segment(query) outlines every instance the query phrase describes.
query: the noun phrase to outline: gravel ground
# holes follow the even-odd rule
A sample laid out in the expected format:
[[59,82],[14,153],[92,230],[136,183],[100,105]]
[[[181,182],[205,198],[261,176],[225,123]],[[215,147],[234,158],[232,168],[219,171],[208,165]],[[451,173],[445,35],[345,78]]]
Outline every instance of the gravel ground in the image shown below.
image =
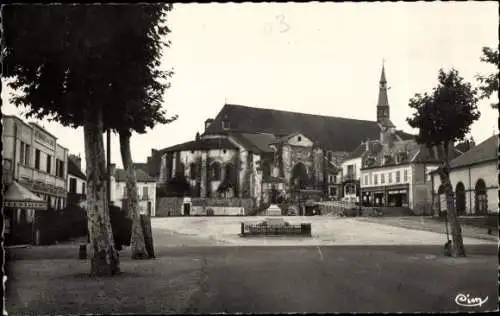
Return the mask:
[[[428,231],[404,228],[394,225],[386,225],[361,219],[332,217],[328,216],[303,217],[293,216],[284,219],[292,224],[307,222],[312,223],[312,237],[239,237],[241,221],[255,223],[262,221],[267,217],[187,217],[153,218],[152,225],[154,231],[181,234],[199,241],[203,240],[216,245],[225,246],[303,246],[308,245],[312,246],[319,245],[409,245],[418,244],[441,245],[445,243],[445,234]],[[495,241],[482,239],[464,237],[464,244],[479,244],[491,243]],[[155,239],[155,244],[162,245],[161,241]]]

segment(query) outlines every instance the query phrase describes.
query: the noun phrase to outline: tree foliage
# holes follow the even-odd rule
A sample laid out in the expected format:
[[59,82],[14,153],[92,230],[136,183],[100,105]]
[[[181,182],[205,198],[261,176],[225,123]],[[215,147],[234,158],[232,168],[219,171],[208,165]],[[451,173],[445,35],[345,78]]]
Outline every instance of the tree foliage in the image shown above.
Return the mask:
[[471,84],[464,81],[457,71],[453,69],[447,72],[440,69],[438,76],[438,84],[432,93],[418,94],[410,100],[409,106],[415,110],[413,116],[407,119],[410,126],[418,129],[417,142],[431,148],[435,146],[444,153],[442,164],[438,169],[441,182],[443,186],[446,199],[447,217],[451,226],[452,242],[448,241],[447,245],[451,245],[450,254],[454,256],[466,256],[460,225],[457,218],[453,189],[450,180],[449,150],[455,142],[463,140],[470,131],[471,124],[479,118],[480,114],[477,108],[477,90],[472,88]]
[[[499,72],[497,71],[491,74],[483,75],[477,75],[477,79],[481,84],[479,88],[481,93],[480,98],[485,99],[489,98],[495,93],[494,97],[498,97],[499,85]],[[492,49],[488,47],[483,47],[482,52],[481,61],[495,66],[497,70],[499,66],[499,50]],[[498,108],[499,103],[497,102],[492,104],[492,108]]]
[[161,62],[161,50],[171,44],[162,37],[170,32],[166,24],[166,12],[171,9],[171,5],[135,5],[9,5],[4,8],[6,55],[4,66],[4,76],[16,78],[9,86],[20,90],[22,94],[12,97],[15,106],[28,106],[27,117],[55,120],[66,126],[77,127],[82,125],[85,111],[103,110],[104,129],[110,128],[116,131],[124,127],[143,134],[147,127],[151,128],[157,123],[169,123],[176,117],[166,118],[162,105],[163,96],[169,85],[167,81],[173,72],[159,69]]
[[[104,183],[105,166],[103,151],[102,132],[108,128],[130,137],[131,130],[141,133],[157,124],[171,122],[175,117],[165,118],[165,112],[162,108],[162,99],[168,84],[167,79],[173,72],[160,70],[162,49],[171,43],[162,39],[169,31],[166,25],[166,12],[171,9],[171,5],[156,4],[126,5],[79,5],[11,5],[3,7],[3,20],[5,32],[4,43],[5,51],[4,76],[14,79],[9,85],[21,93],[12,97],[13,104],[28,108],[26,116],[57,121],[66,127],[84,126],[89,193],[89,229],[93,246],[101,258],[118,257],[113,253]],[[112,273],[119,270],[111,267]]]
[[472,88],[471,84],[464,81],[457,71],[453,69],[446,73],[444,70],[440,69],[438,76],[438,85],[434,88],[432,93],[417,94],[410,100],[409,106],[416,111],[411,118],[407,118],[407,121],[411,127],[420,129],[417,138],[418,143],[430,146],[438,146],[442,145],[453,144],[457,141],[462,141],[470,131],[471,124],[479,118],[480,114],[477,108],[477,90]]

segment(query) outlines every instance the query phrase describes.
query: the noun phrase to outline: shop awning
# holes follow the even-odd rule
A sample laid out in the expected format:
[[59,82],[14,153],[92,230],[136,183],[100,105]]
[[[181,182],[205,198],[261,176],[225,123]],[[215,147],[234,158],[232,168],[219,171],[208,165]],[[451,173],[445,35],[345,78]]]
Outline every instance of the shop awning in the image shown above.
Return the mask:
[[3,207],[21,208],[43,210],[47,210],[47,202],[33,193],[28,189],[17,182],[13,181],[8,187],[6,192],[3,198]]

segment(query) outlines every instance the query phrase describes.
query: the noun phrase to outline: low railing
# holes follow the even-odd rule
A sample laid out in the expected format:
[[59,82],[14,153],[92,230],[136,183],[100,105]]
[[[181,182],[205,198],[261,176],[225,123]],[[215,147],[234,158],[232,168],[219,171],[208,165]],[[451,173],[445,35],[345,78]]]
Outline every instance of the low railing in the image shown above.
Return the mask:
[[288,236],[292,235],[301,236],[311,236],[311,223],[294,224],[290,224],[286,223],[278,225],[271,225],[263,223],[261,224],[253,224],[241,223],[241,236],[257,236],[261,235],[268,236],[281,236],[285,235]]

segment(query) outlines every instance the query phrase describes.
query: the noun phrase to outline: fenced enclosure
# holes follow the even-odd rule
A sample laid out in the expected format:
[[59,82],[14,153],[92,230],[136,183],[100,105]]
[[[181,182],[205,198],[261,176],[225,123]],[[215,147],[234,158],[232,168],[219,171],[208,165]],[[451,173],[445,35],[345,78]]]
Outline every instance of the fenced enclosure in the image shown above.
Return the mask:
[[245,223],[241,223],[241,236],[306,236],[311,237],[311,224],[309,223],[294,224],[284,223],[276,225],[264,223],[254,224]]

